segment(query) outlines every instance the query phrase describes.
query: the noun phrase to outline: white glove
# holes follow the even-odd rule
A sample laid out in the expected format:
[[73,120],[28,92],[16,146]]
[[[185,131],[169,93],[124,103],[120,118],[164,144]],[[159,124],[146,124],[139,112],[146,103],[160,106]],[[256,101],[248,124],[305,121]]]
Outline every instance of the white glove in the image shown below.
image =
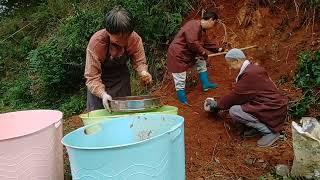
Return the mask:
[[109,112],[111,112],[110,106],[109,105],[109,101],[113,100],[112,99],[112,97],[108,94],[105,92],[104,94],[103,92],[102,98],[102,102],[105,109]]
[[216,100],[213,98],[207,98],[204,103],[204,110],[207,112],[214,112],[216,110],[217,104]]
[[150,73],[146,71],[142,71],[140,74],[140,79],[142,82],[142,83],[146,84],[150,84],[152,81],[152,77]]

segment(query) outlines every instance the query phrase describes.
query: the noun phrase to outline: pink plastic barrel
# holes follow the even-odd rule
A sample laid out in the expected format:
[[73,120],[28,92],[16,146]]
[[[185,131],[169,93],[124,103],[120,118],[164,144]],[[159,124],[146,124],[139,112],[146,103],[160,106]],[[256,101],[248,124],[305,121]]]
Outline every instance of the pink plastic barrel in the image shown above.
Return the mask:
[[63,180],[63,148],[60,142],[62,138],[62,119],[63,115],[61,111],[45,110],[31,110],[27,111],[20,111],[0,114],[0,180],[21,180],[30,179]]

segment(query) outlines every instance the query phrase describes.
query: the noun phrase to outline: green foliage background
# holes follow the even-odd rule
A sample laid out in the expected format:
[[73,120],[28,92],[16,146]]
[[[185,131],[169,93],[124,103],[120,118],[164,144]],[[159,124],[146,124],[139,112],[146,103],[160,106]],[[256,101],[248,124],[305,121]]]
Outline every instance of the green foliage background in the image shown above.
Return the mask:
[[320,107],[319,99],[320,95],[319,96],[320,88],[320,50],[315,52],[304,52],[300,53],[299,58],[298,70],[295,79],[295,83],[298,88],[301,88],[304,94],[299,100],[291,104],[289,111],[291,115],[295,118],[300,118],[308,114],[311,107],[319,109]]
[[[191,8],[190,1],[194,6],[199,1],[188,0],[85,0],[0,0],[0,47],[0,112],[4,112],[17,110],[41,108],[60,109],[67,115],[81,112],[85,107],[85,88],[83,75],[85,59],[85,49],[88,41],[93,33],[103,27],[103,18],[105,13],[116,5],[121,5],[130,11],[136,19],[136,31],[143,37],[149,68],[155,81],[155,86],[163,78],[165,59],[165,51],[167,47],[167,43],[177,31],[185,14]],[[299,57],[300,61],[295,84],[305,92],[301,100],[291,104],[290,113],[295,117],[300,117],[306,114],[310,108],[317,104],[320,80],[320,73],[319,52],[304,52]],[[132,77],[132,90],[134,94],[148,93],[150,89],[141,88],[134,71],[131,71]],[[320,0],[304,1],[305,7],[319,9]]]
[[[136,20],[136,30],[144,40],[149,68],[157,84],[161,78],[164,71],[164,55],[166,48],[165,44],[176,32],[180,25],[182,18],[191,6],[187,0],[141,0],[137,1],[129,0],[99,0],[95,1],[73,0],[11,1],[1,0],[0,4],[7,7],[1,12],[0,31],[0,108],[1,112],[16,110],[40,108],[61,109],[67,116],[83,111],[85,107],[85,87],[83,75],[84,71],[86,46],[92,34],[103,27],[103,18],[105,13],[116,5],[121,5],[133,13]],[[139,88],[138,82],[135,78],[135,72],[131,71],[133,76],[132,85],[134,93],[147,93],[148,89]]]

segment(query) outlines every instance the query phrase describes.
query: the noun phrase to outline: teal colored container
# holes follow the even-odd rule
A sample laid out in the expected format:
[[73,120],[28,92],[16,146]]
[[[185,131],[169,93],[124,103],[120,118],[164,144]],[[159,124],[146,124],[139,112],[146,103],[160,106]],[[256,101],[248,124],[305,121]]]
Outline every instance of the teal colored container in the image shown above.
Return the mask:
[[[82,180],[96,179],[107,180],[185,180],[185,157],[184,134],[184,121],[183,117],[176,115],[154,114],[143,114],[118,118],[94,124],[80,128],[68,134],[62,139],[62,143],[67,147],[73,179]],[[86,132],[86,128],[94,127],[99,130],[91,134]]]
[[173,106],[168,106],[166,105],[154,110],[146,112],[132,113],[118,112],[114,112],[110,113],[104,109],[92,111],[88,113],[84,114],[82,114],[79,116],[82,120],[84,124],[84,125],[88,125],[99,122],[107,120],[109,120],[112,118],[125,117],[130,115],[139,114],[172,114],[176,115],[178,112],[178,108]]

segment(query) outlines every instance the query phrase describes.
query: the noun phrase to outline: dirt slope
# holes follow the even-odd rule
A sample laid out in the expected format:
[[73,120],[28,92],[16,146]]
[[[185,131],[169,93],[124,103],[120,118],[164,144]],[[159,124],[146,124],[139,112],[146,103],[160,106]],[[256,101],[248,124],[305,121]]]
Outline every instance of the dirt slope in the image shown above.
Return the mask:
[[[185,118],[186,169],[188,180],[199,179],[255,179],[260,176],[269,171],[277,164],[284,164],[291,165],[293,156],[290,121],[289,119],[284,132],[286,140],[278,141],[276,145],[270,148],[256,148],[256,142],[258,138],[242,139],[239,134],[240,130],[234,125],[230,123],[230,119],[227,112],[220,113],[220,117],[215,117],[203,111],[203,101],[208,97],[218,97],[227,94],[232,88],[236,73],[229,70],[222,56],[209,59],[209,70],[210,79],[219,85],[217,89],[204,93],[202,92],[196,73],[192,71],[188,73],[188,77],[187,96],[192,107],[187,107],[179,104],[176,98],[172,80],[167,74],[161,88],[154,93],[163,97],[163,103],[179,107],[179,114]],[[319,24],[307,24],[302,26],[295,16],[296,12],[293,4],[278,4],[272,12],[268,7],[262,7],[253,13],[253,22],[249,27],[243,28],[239,26],[239,22],[243,17],[246,0],[230,0],[204,1],[201,2],[199,7],[195,9],[186,17],[185,21],[194,18],[198,18],[201,13],[201,8],[211,8],[217,10],[227,29],[227,42],[233,47],[243,47],[251,45],[259,45],[258,49],[245,51],[247,55],[252,61],[257,62],[268,70],[270,76],[279,86],[279,87],[291,100],[296,98],[301,93],[292,86],[292,78],[294,74],[297,63],[297,55],[301,50],[310,49],[319,49],[319,32]],[[78,117],[73,117],[66,121],[66,132],[82,125]],[[210,38],[217,38],[221,40],[226,36],[222,27],[211,32]]]
[[[208,97],[218,97],[227,94],[232,88],[236,74],[228,68],[222,56],[209,59],[209,73],[211,80],[216,82],[219,86],[217,89],[204,93],[201,90],[200,84],[194,71],[189,72],[187,95],[192,107],[186,107],[179,104],[176,99],[172,81],[169,75],[167,77],[170,84],[164,84],[162,89],[155,94],[165,96],[164,103],[179,107],[179,114],[185,118],[185,134],[187,170],[187,175],[188,179],[238,179],[241,177],[245,179],[255,179],[260,176],[269,171],[277,164],[284,164],[291,165],[293,156],[290,121],[289,118],[284,133],[286,138],[278,142],[274,147],[265,149],[256,147],[256,142],[259,138],[243,139],[239,136],[240,131],[236,126],[231,123],[227,112],[220,113],[220,117],[215,117],[203,111],[203,101]],[[211,1],[202,1],[202,7],[210,8],[216,10],[225,24],[228,36],[224,36],[225,32],[222,26],[218,29],[213,30],[210,35],[212,39],[218,38],[220,40],[226,38],[231,47],[244,47],[252,45],[259,45],[258,49],[250,50],[246,51],[247,56],[254,62],[258,63],[267,69],[272,79],[277,83],[279,87],[291,100],[300,95],[300,91],[293,87],[292,82],[297,63],[297,55],[300,51],[308,49],[319,49],[319,32],[319,24],[308,24],[304,26],[300,26],[301,23],[295,18],[295,9],[294,5],[282,5],[276,4],[276,10],[272,10],[267,7],[261,7],[253,13],[253,23],[248,27],[244,28],[239,26],[239,22],[243,17],[246,1],[226,0],[219,0],[214,3]],[[185,21],[189,19],[198,18],[201,13],[201,6],[189,14]]]

